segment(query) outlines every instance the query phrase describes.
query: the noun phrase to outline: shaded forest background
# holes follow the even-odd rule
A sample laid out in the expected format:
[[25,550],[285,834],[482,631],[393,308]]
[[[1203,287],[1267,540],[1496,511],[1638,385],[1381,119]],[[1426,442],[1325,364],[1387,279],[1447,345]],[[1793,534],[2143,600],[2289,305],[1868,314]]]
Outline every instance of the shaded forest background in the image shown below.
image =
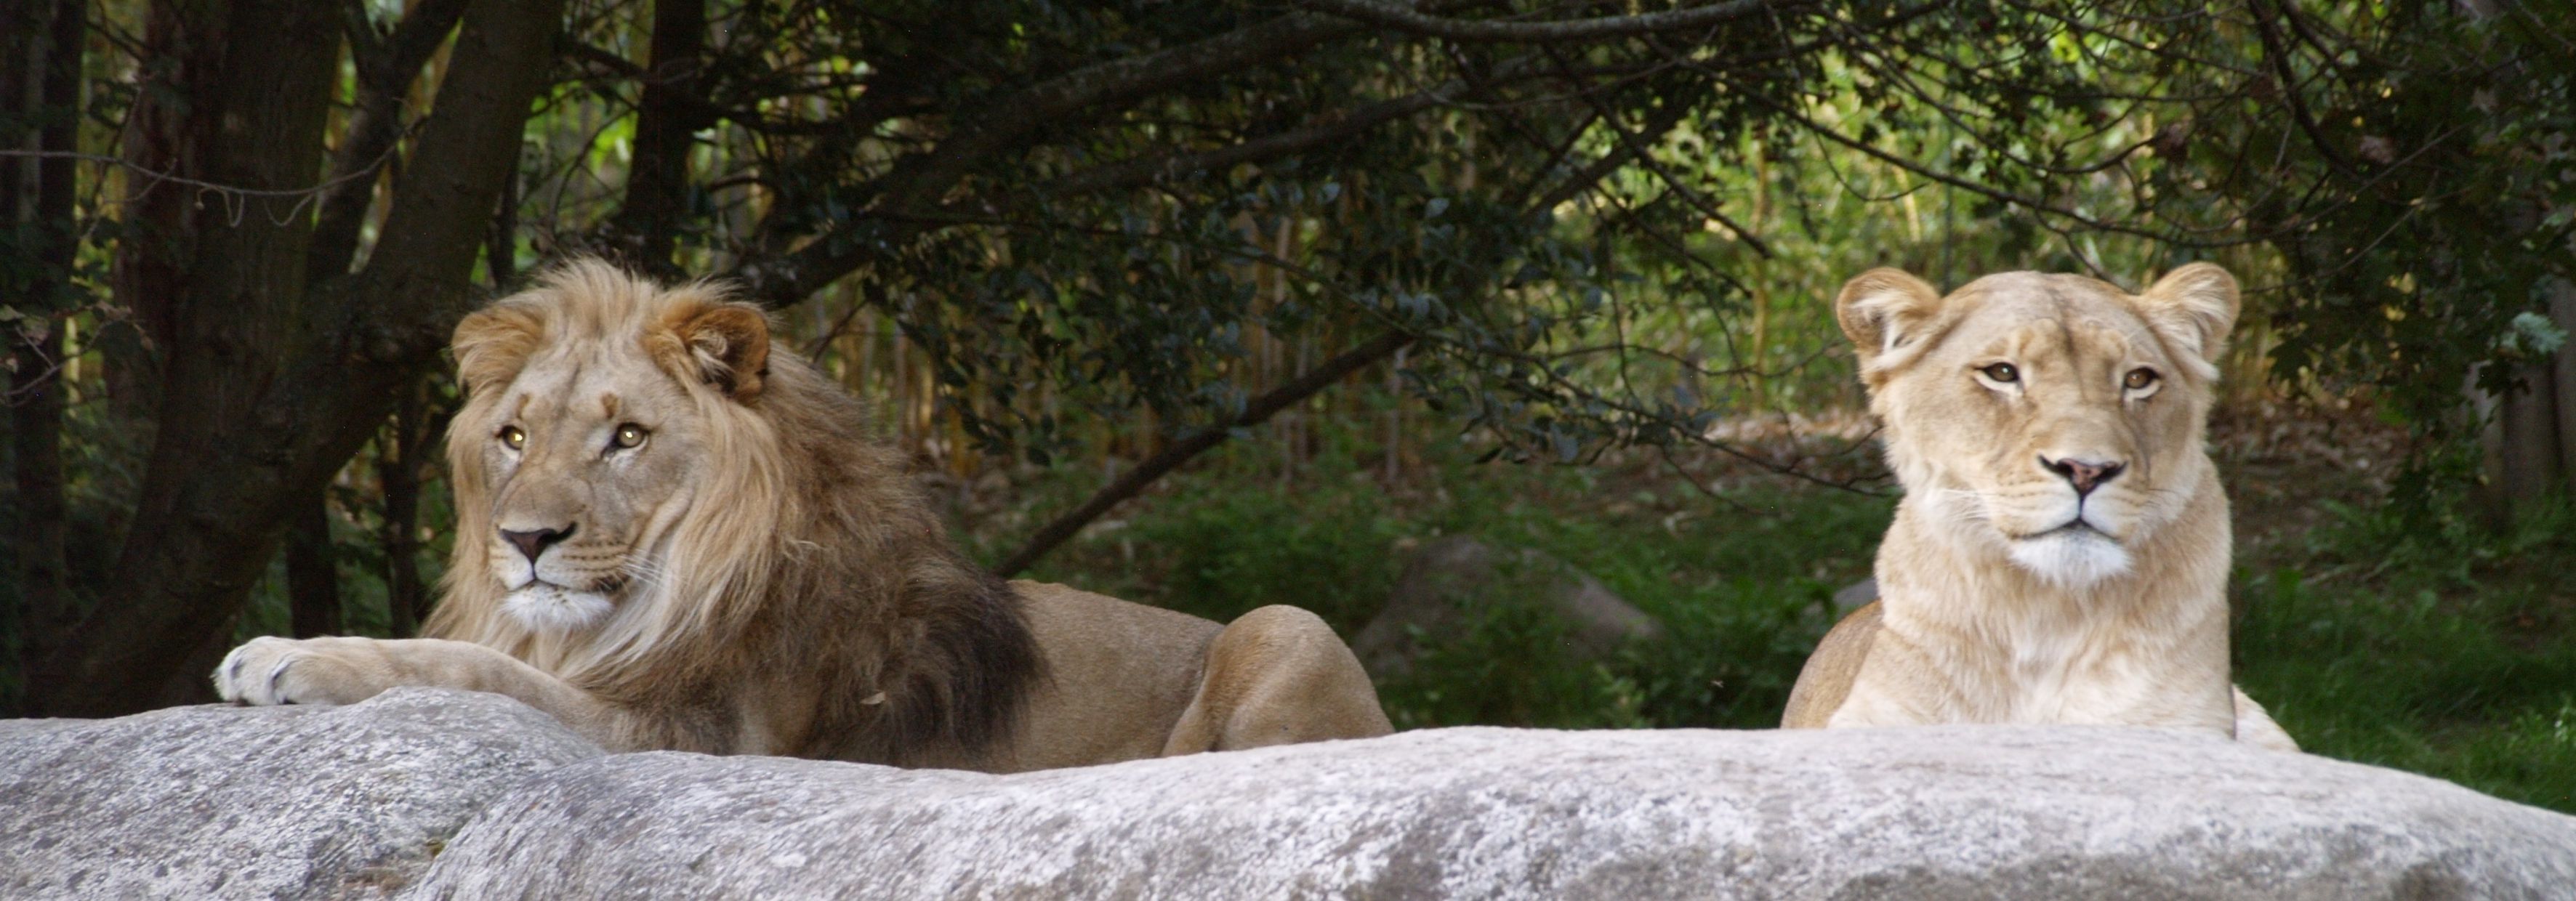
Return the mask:
[[793,342],[864,398],[957,508],[961,536],[998,569],[1079,580],[1215,615],[1269,598],[1322,606],[1347,635],[1421,536],[1498,529],[1600,568],[1635,567],[1641,605],[1706,628],[1497,702],[1467,700],[1539,625],[1490,622],[1447,684],[1389,688],[1401,719],[1563,723],[1553,710],[1628,711],[1576,724],[1755,724],[1815,635],[1814,596],[1865,570],[1889,494],[1827,306],[1839,281],[1871,265],[1901,265],[1947,287],[2000,268],[2087,272],[2134,287],[2181,261],[2220,260],[2250,288],[2226,383],[2245,470],[2322,453],[2368,477],[2332,485],[2327,537],[2249,548],[2239,591],[2263,597],[2238,639],[2333,654],[2430,640],[2456,618],[2521,636],[2462,681],[2560,680],[2496,716],[2568,743],[2568,597],[2533,562],[2567,557],[2563,490],[2576,459],[2576,157],[2576,14],[2566,2],[1810,2],[775,0],[0,0],[0,325],[7,329],[10,566],[0,576],[0,701],[15,714],[102,716],[206,698],[212,660],[246,634],[409,634],[430,604],[450,526],[436,447],[456,393],[441,353],[455,319],[561,255],[595,252],[669,279],[720,276],[775,308]]

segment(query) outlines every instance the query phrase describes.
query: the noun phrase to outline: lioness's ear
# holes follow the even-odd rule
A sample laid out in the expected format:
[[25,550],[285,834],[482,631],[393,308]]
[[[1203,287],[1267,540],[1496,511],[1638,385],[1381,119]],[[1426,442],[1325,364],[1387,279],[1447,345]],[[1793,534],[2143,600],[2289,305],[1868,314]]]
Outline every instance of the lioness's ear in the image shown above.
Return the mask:
[[[2184,265],[2161,278],[2140,297],[2140,306],[2151,326],[2178,348],[2198,356],[2198,362],[2215,366],[2240,310],[2240,294],[2236,279],[2217,264],[2201,262]],[[2214,367],[2202,371],[2203,377],[2215,377]]]
[[1835,312],[1842,330],[1853,343],[1865,368],[1880,356],[1901,349],[1920,337],[1919,331],[1937,314],[1943,298],[1933,286],[1899,268],[1875,268],[1847,282],[1836,301]]
[[676,376],[712,385],[738,402],[748,403],[757,397],[766,382],[770,334],[767,319],[757,307],[740,302],[690,303],[676,304],[655,328],[650,339],[656,360]]
[[460,321],[452,336],[451,347],[458,364],[458,376],[469,394],[507,383],[518,375],[543,336],[543,323],[538,315],[523,307],[504,301],[470,314]]

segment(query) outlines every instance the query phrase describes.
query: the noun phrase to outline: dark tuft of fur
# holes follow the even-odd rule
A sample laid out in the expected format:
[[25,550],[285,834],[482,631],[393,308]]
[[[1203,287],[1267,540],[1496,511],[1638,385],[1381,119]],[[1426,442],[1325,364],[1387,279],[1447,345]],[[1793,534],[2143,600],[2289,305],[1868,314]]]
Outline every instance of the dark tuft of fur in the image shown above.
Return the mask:
[[947,586],[955,596],[937,603],[925,621],[901,691],[895,693],[876,729],[899,757],[912,749],[949,747],[975,759],[1014,735],[1033,688],[1044,675],[1044,662],[1025,616],[1021,598],[1001,579],[976,571],[971,581]]

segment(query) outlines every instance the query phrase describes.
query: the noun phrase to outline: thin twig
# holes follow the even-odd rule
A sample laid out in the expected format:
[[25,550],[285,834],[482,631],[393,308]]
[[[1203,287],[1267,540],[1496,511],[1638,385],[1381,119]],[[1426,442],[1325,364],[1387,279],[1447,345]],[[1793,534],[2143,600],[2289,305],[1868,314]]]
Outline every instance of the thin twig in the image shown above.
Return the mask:
[[1076,508],[1047,524],[992,571],[1005,578],[1019,573],[1121,501],[1130,498],[1163,475],[1227,439],[1234,430],[1260,425],[1278,412],[1313,395],[1350,374],[1389,357],[1417,340],[1418,335],[1392,330],[1347,351],[1248,403],[1242,412],[1224,424],[1199,431],[1168,444]]

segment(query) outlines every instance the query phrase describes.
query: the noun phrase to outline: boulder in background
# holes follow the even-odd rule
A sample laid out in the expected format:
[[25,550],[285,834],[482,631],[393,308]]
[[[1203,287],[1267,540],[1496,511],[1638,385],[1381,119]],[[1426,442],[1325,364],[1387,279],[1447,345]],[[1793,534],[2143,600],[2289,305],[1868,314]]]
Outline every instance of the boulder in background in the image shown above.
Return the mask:
[[1439,635],[1458,626],[1465,613],[1493,603],[1536,603],[1567,626],[1570,651],[1578,660],[1604,657],[1624,642],[1659,638],[1663,627],[1654,619],[1624,600],[1593,576],[1536,549],[1499,550],[1465,535],[1439,537],[1423,545],[1407,566],[1383,611],[1353,637],[1352,649],[1372,676],[1381,680],[1409,674],[1421,650],[1416,634]]

